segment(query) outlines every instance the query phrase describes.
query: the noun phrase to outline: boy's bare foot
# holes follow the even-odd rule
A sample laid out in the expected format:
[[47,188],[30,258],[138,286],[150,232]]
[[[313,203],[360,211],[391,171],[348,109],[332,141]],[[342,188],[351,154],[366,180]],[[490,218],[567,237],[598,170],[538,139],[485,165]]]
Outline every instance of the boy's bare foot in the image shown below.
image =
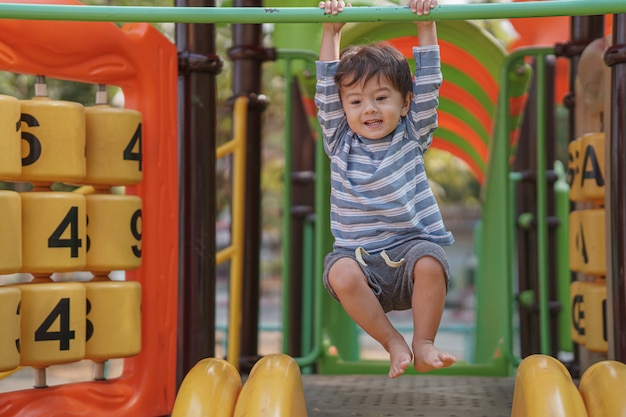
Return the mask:
[[430,340],[422,340],[413,343],[414,365],[415,369],[419,372],[428,372],[435,369],[438,369],[450,366],[456,362],[456,358],[452,355],[448,353],[439,351]]
[[386,348],[390,355],[390,369],[388,374],[390,378],[396,378],[404,373],[411,363],[412,359],[412,353],[405,341],[400,337],[399,340],[390,342]]

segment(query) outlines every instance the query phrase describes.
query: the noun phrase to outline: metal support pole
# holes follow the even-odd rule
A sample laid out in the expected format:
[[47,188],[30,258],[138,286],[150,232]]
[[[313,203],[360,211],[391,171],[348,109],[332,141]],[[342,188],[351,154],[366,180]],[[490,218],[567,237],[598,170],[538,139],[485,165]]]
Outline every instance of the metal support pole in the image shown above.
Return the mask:
[[[232,80],[234,97],[244,96],[250,98],[247,121],[246,158],[245,223],[246,238],[244,244],[243,304],[241,331],[240,369],[245,373],[256,362],[258,353],[259,299],[260,260],[259,260],[261,237],[261,192],[260,188],[261,166],[261,114],[265,107],[265,98],[260,94],[261,86],[262,63],[267,59],[267,52],[262,45],[262,26],[258,24],[235,24],[232,29],[233,35],[233,45],[227,54],[233,63],[233,71]],[[234,6],[242,11],[258,8],[263,5],[260,0],[235,0]]]
[[612,67],[611,125],[610,136],[608,144],[610,159],[610,191],[608,205],[610,212],[610,240],[611,262],[610,266],[612,302],[612,311],[606,312],[613,316],[613,344],[608,348],[612,352],[615,360],[626,363],[626,213],[625,209],[626,205],[626,104],[626,14],[614,15],[613,24],[613,39],[612,46],[605,52],[605,62]]
[[[215,355],[215,310],[216,288],[215,263],[215,202],[216,92],[216,74],[221,68],[221,61],[215,55],[214,26],[205,24],[177,25],[177,44],[179,52],[179,121],[180,159],[179,282],[179,294],[177,362],[177,385],[180,386],[185,375],[200,360]],[[214,0],[176,0],[179,7],[195,6],[214,7]]]

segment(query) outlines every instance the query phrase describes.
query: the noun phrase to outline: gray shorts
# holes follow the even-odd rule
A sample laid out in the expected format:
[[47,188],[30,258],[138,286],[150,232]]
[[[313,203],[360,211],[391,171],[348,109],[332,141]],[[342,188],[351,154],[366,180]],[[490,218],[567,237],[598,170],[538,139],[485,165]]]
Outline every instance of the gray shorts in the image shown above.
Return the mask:
[[386,260],[378,253],[369,255],[362,253],[362,258],[366,265],[360,263],[354,251],[344,250],[335,250],[325,256],[323,279],[324,285],[329,293],[338,300],[337,296],[329,284],[328,274],[333,264],[341,258],[349,258],[354,260],[360,267],[371,289],[378,299],[384,311],[388,312],[392,310],[403,310],[410,309],[413,289],[413,271],[416,261],[425,256],[430,256],[439,261],[444,271],[447,287],[449,280],[449,268],[446,254],[442,247],[429,241],[421,240],[412,240],[386,251],[388,258],[392,261],[398,261],[404,258],[405,262],[401,265],[396,267],[390,266]]

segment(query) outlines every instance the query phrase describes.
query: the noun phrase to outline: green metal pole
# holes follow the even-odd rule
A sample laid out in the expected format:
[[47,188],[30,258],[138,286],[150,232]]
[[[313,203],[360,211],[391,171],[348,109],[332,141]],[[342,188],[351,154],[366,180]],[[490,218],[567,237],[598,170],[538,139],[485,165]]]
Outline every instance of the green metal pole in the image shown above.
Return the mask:
[[[301,334],[303,350],[310,349],[313,344],[313,340],[312,333],[314,328],[313,301],[314,296],[313,256],[304,256],[303,261],[303,285],[302,314],[302,329]],[[303,247],[302,249],[305,254],[312,254],[314,245],[314,221],[310,215],[305,220],[303,235]]]
[[536,74],[537,78],[536,125],[536,177],[537,199],[536,203],[537,217],[537,243],[538,277],[540,334],[540,352],[547,355],[550,353],[551,339],[549,322],[550,318],[549,311],[549,295],[547,255],[547,171],[547,158],[545,146],[546,138],[545,130],[546,120],[546,108],[545,101],[539,93],[545,91],[546,76],[545,55],[538,54],[535,61],[537,70]]
[[321,9],[314,7],[286,7],[272,8],[250,7],[242,8],[226,7],[220,8],[188,7],[102,6],[57,5],[41,4],[0,4],[0,18],[11,19],[83,21],[126,22],[146,22],[151,23],[164,22],[187,23],[318,23],[330,21],[341,22],[407,21],[418,20],[457,20],[490,19],[559,16],[577,16],[626,13],[626,2],[617,0],[561,0],[559,1],[537,1],[513,3],[453,4],[438,5],[429,15],[417,16],[406,7],[382,7],[374,6],[348,8],[336,16],[326,15]]
[[508,186],[508,211],[510,218],[507,233],[508,243],[507,241],[508,250],[507,254],[508,260],[507,264],[510,270],[506,280],[508,284],[507,287],[507,295],[508,299],[507,308],[507,336],[505,340],[505,344],[507,351],[507,357],[515,368],[520,364],[521,360],[514,350],[514,338],[513,336],[515,332],[514,323],[515,300],[513,295],[512,282],[515,273],[513,265],[513,258],[515,260],[517,224],[518,220],[516,216],[516,185],[522,180],[522,174],[518,172],[510,172]]
[[[314,281],[313,285],[314,291],[313,298],[314,296],[313,314],[314,318],[314,337],[312,349],[307,355],[301,358],[295,358],[296,363],[300,366],[310,365],[316,362],[322,355],[322,337],[323,317],[323,296],[325,292],[322,281],[323,267],[323,259],[328,250],[329,243],[328,238],[330,227],[330,215],[329,211],[330,199],[330,180],[328,174],[323,175],[329,171],[329,160],[324,153],[322,140],[317,140],[315,148],[315,170],[316,174],[315,189],[315,227],[313,240],[314,242]],[[321,127],[318,127],[318,134],[321,138]]]
[[[321,353],[321,289],[316,290],[317,286],[321,284],[321,279],[314,277],[314,273],[315,269],[313,264],[314,260],[314,256],[305,256],[303,268],[303,303],[302,340],[303,352],[307,352],[306,356],[299,358],[295,358],[296,362],[303,367],[302,373],[312,373],[313,370],[311,366],[316,362]],[[304,241],[303,249],[305,254],[314,254],[314,234],[315,222],[310,217],[305,220],[303,241]]]
[[292,153],[292,118],[289,116],[292,108],[292,85],[293,79],[291,71],[291,60],[289,56],[285,61],[285,77],[286,81],[285,106],[287,113],[284,124],[284,142],[283,195],[282,230],[282,317],[283,329],[282,346],[283,352],[288,352],[289,348],[290,332],[289,296],[290,296],[291,279],[290,275],[291,267],[291,212],[292,190],[292,183],[291,179],[292,171],[291,157]]
[[[479,275],[477,275],[476,338],[476,362],[484,363],[492,359],[495,350],[502,349],[506,360],[510,363],[513,359],[508,356],[512,350],[512,310],[513,295],[511,279],[512,263],[510,245],[510,225],[512,221],[509,192],[510,154],[509,137],[511,129],[509,95],[507,86],[518,81],[526,82],[528,74],[517,69],[524,66],[525,52],[514,52],[505,58],[500,73],[498,104],[494,134],[490,149],[490,157],[486,185],[483,190],[483,210],[478,254],[479,258]],[[502,314],[493,315],[494,310]]]
[[556,233],[557,257],[556,261],[557,267],[557,297],[561,306],[558,323],[559,346],[559,350],[569,352],[573,352],[573,343],[570,331],[571,316],[570,301],[570,291],[571,275],[569,259],[569,217],[570,211],[569,186],[567,182],[564,164],[558,160],[554,162],[554,170],[557,176],[557,180],[554,185],[555,209],[556,216],[560,220]]
[[[314,222],[307,218],[304,228],[304,248],[305,253],[303,269],[304,278],[303,289],[303,300],[302,335],[292,335],[302,337],[304,349],[309,349],[308,353],[303,357],[295,359],[299,366],[313,365],[322,352],[321,341],[321,294],[323,290],[321,286],[321,278],[314,272],[317,268],[312,264],[317,263],[317,258],[313,256],[317,238],[314,234]],[[288,116],[285,121],[285,165],[283,172],[285,183],[283,209],[283,242],[288,242],[291,235],[291,221],[288,215],[291,209],[291,196],[292,192],[291,181],[291,146],[292,142],[291,131],[292,121]],[[282,49],[278,51],[277,58],[285,60],[285,76],[287,84],[287,89],[285,101],[285,108],[290,109],[292,97],[291,88],[293,81],[293,61],[297,60],[309,62],[314,62],[317,58],[317,54],[311,51],[290,49]],[[289,277],[291,253],[291,247],[283,244],[283,284],[282,288],[283,294],[282,308],[283,316],[283,352],[288,351],[289,329]]]
[[[537,105],[537,224],[538,276],[540,319],[540,347],[541,353],[549,354],[550,349],[548,284],[547,269],[547,186],[545,142],[545,104],[539,99]],[[501,73],[501,86],[506,85],[508,74],[528,56],[536,56],[537,64],[537,89],[542,92],[546,82],[545,65],[545,57],[554,53],[553,48],[525,48],[513,52],[507,59]],[[509,105],[505,89],[501,89],[499,100],[501,107],[498,114],[498,137],[508,137],[510,131],[509,120]],[[507,327],[507,349],[513,364],[517,362],[512,353],[511,337],[512,309],[508,307]],[[505,146],[499,153],[492,156],[492,164],[497,163],[507,166],[510,153],[509,146]],[[507,253],[507,271],[512,272],[513,259],[511,253]],[[505,241],[512,242],[511,230],[506,226]],[[507,279],[506,294],[513,294],[510,279]],[[505,188],[509,200],[507,205],[511,203],[511,190]],[[510,205],[506,210],[515,210]]]

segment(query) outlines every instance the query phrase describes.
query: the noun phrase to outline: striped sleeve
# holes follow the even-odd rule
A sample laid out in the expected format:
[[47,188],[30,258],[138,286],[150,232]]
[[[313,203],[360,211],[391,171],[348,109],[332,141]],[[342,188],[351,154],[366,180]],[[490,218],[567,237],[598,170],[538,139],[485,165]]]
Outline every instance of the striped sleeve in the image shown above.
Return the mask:
[[440,64],[440,53],[438,45],[430,45],[428,46],[414,47],[413,50],[416,66],[413,87],[413,96],[409,116],[409,131],[412,136],[417,139],[424,153],[431,146],[433,133],[438,126],[438,121],[437,110],[439,102],[439,91],[442,81],[442,76]]
[[336,135],[342,124],[346,126],[345,115],[341,103],[339,95],[339,91],[334,81],[334,77],[339,61],[324,62],[320,61],[316,61],[316,74],[317,80],[314,100],[318,110],[317,117],[322,129],[325,150],[329,155],[334,152],[334,148],[340,135]]

